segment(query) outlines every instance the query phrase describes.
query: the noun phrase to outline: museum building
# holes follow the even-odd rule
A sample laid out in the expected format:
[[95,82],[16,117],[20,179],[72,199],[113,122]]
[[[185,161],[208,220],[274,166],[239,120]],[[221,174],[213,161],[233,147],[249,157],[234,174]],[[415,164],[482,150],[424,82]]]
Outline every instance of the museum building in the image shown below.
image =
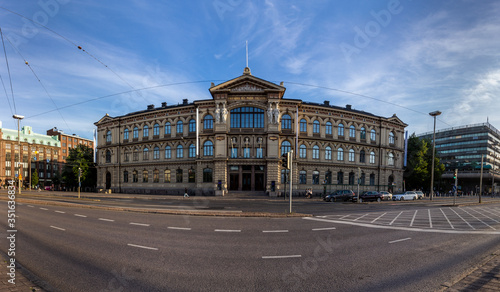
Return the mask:
[[190,102],[185,98],[181,104],[171,106],[163,102],[160,108],[148,104],[147,109],[112,118],[107,114],[97,122],[97,158],[98,188],[122,193],[183,194],[186,187],[192,195],[224,195],[232,192],[243,191],[259,193],[275,196],[283,193],[286,169],[282,166],[281,155],[293,150],[292,180],[294,193],[303,193],[305,189],[312,188],[316,194],[346,188],[356,190],[359,181],[361,190],[380,190],[401,191],[403,184],[404,130],[407,125],[395,115],[388,118],[353,109],[350,104],[343,107],[331,105],[327,100],[323,104],[284,98],[286,87],[252,76],[247,66],[241,76],[217,85],[212,83],[209,90],[212,98]]

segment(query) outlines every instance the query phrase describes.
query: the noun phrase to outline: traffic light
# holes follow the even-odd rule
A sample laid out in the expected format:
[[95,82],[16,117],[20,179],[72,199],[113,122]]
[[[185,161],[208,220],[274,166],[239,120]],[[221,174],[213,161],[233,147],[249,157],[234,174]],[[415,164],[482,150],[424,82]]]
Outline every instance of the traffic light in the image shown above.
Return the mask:
[[453,178],[456,180],[457,179],[458,169],[455,169],[454,176]]
[[282,154],[281,162],[282,162],[281,164],[283,168],[288,169],[288,153],[283,153],[285,154]]

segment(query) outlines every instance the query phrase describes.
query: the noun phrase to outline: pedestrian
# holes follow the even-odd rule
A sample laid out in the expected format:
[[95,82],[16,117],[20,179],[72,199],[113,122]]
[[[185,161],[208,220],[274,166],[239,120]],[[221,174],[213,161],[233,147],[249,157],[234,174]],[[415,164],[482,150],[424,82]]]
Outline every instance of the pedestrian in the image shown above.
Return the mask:
[[184,198],[187,198],[185,197],[189,198],[188,191],[186,187],[184,193]]

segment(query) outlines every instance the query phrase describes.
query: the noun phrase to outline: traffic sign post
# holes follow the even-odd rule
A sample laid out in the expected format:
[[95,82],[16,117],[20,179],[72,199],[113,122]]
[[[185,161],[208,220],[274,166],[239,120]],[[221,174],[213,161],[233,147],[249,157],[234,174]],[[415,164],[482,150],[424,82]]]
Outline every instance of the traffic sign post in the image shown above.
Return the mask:
[[457,192],[458,176],[458,169],[455,169],[454,177],[455,181],[455,185],[454,183],[452,190],[453,188],[454,198],[454,206],[456,202]]

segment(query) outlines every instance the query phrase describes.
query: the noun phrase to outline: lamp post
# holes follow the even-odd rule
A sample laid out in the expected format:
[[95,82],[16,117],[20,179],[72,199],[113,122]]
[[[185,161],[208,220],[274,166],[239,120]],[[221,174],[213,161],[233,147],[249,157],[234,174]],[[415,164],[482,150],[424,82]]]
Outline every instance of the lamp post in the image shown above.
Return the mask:
[[18,147],[19,151],[18,172],[18,194],[21,194],[21,181],[22,175],[20,166],[21,158],[20,136],[20,120],[24,119],[24,116],[18,115],[13,115],[13,119],[17,119],[18,127]]
[[492,191],[491,196],[493,197],[495,193],[494,181],[495,177],[495,172],[494,172],[496,161],[496,148],[499,143],[498,142],[494,142],[492,146],[493,150],[493,158],[494,158],[491,171],[492,175]]
[[430,200],[433,200],[433,196],[434,190],[433,192],[434,182],[434,163],[435,157],[435,135],[436,121],[436,117],[442,113],[439,111],[434,111],[428,114],[433,117],[434,117],[433,139],[432,161],[431,176],[430,196]]

